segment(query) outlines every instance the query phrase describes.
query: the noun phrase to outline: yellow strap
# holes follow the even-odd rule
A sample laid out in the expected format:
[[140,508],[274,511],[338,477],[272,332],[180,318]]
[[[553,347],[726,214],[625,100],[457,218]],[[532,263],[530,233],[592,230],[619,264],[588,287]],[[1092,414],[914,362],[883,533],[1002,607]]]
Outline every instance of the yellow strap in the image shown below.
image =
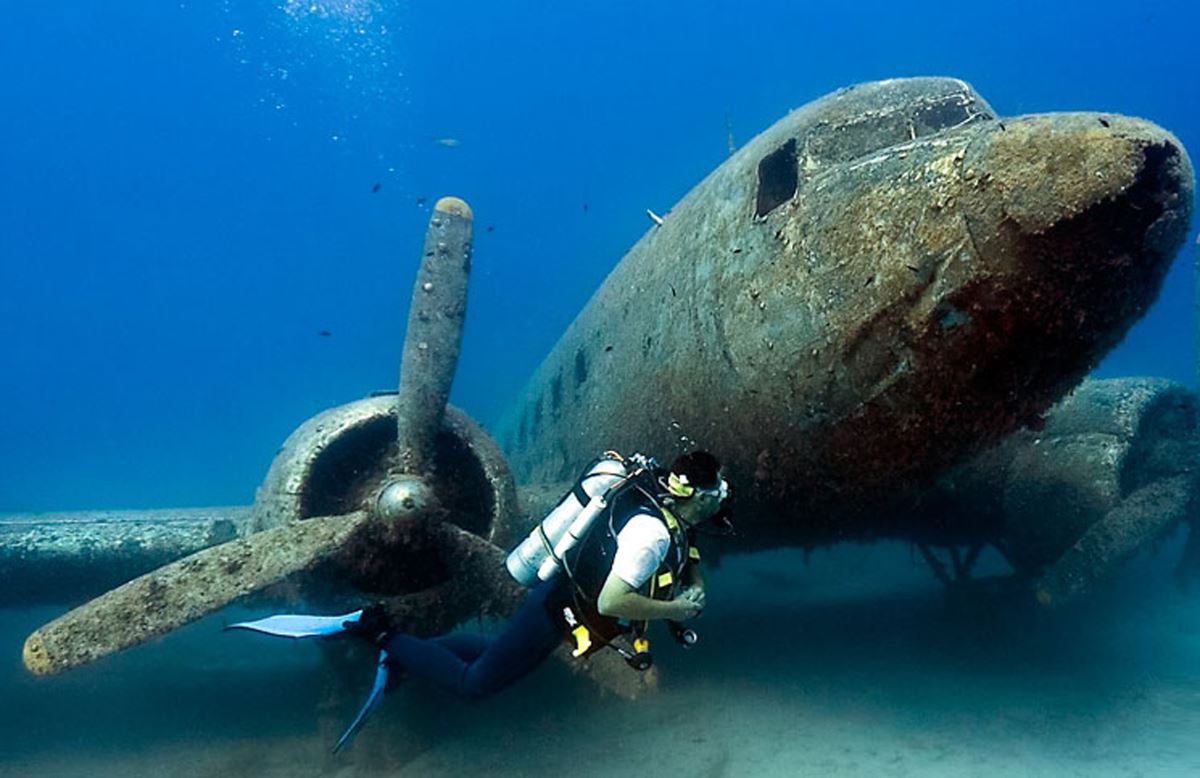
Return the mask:
[[660,588],[669,586],[673,581],[673,576],[670,571],[660,574],[657,578],[657,583]]
[[672,531],[678,531],[680,526],[678,520],[670,511],[665,508],[661,508],[662,512],[668,528]]
[[636,652],[640,653],[648,651],[650,645],[648,640],[645,638],[638,638],[634,640],[634,648]]
[[592,645],[589,631],[585,625],[579,625],[571,632],[576,642],[576,647],[572,652],[572,657],[579,657],[588,651]]
[[698,548],[694,546],[690,546],[688,551],[689,559],[698,562],[700,559],[700,552]]

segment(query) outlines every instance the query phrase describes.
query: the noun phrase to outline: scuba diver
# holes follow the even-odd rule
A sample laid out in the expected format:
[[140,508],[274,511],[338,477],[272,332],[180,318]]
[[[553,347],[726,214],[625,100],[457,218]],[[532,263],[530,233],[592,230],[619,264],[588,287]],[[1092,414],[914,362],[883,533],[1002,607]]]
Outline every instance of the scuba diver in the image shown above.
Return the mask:
[[530,589],[525,601],[499,632],[491,635],[454,633],[426,640],[392,630],[382,603],[341,616],[282,615],[227,626],[290,638],[349,635],[367,639],[381,650],[375,681],[365,704],[333,749],[334,754],[349,744],[385,692],[393,690],[402,676],[422,677],[463,697],[482,700],[528,675],[566,639],[575,657],[585,657],[606,647],[617,650],[634,670],[646,670],[652,661],[645,635],[648,621],[666,620],[673,637],[687,648],[696,642],[696,633],[679,623],[699,616],[705,605],[704,583],[699,571],[699,552],[692,540],[695,528],[711,519],[727,527],[729,489],[716,458],[704,450],[681,455],[665,471],[652,459],[639,455],[626,458],[610,450],[592,464],[559,503],[508,556],[507,567],[517,581]]

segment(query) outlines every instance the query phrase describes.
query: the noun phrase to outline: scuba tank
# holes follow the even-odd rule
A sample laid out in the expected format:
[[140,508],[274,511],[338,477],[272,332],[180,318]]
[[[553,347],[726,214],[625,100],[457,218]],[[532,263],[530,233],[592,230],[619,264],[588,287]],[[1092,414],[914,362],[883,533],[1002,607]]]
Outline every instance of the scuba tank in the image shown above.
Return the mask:
[[575,485],[507,557],[506,566],[513,578],[523,586],[529,587],[541,580],[548,580],[560,570],[562,555],[575,545],[607,505],[606,496],[611,489],[626,480],[637,464],[612,451],[606,451],[600,458],[594,461],[578,480]]

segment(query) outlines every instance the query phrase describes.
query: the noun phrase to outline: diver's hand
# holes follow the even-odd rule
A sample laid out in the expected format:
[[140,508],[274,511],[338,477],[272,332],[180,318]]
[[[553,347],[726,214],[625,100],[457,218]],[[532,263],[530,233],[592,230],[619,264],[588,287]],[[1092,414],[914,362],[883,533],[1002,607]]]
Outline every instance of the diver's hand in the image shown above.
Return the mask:
[[686,586],[681,589],[679,596],[682,597],[686,596],[690,600],[698,604],[698,606],[702,611],[706,605],[706,600],[705,589],[700,585],[691,584]]
[[679,610],[674,620],[682,621],[696,617],[702,612],[705,604],[705,595],[703,589],[696,587],[688,587],[683,590],[672,602]]
[[680,594],[688,593],[688,596],[698,602],[701,609],[705,608],[706,602],[706,596],[704,586],[692,584],[686,586],[681,590]]

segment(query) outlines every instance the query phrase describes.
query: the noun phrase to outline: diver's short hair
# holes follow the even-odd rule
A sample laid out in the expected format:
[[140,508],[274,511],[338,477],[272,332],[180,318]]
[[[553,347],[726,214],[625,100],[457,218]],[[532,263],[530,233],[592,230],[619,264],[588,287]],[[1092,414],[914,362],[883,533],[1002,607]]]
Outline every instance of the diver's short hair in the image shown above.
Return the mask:
[[670,466],[669,471],[677,475],[686,475],[688,484],[700,489],[713,489],[719,486],[721,481],[719,461],[710,453],[706,451],[693,451],[676,457]]

